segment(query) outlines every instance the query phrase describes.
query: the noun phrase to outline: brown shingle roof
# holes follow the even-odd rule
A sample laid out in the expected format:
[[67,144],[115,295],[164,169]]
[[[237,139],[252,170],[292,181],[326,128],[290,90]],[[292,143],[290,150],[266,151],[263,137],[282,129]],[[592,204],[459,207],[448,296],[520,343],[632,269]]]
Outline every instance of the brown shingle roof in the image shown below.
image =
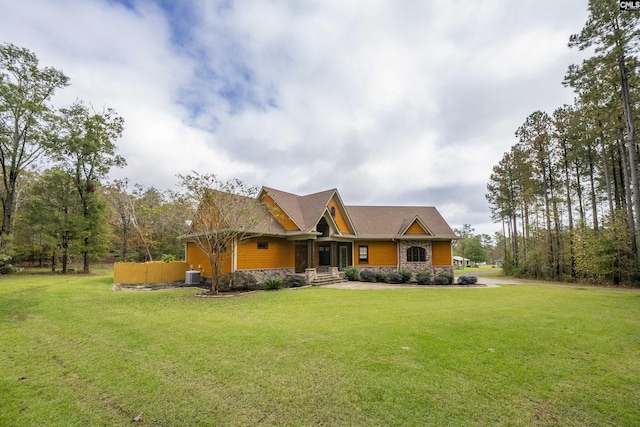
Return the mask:
[[299,201],[300,196],[279,190],[267,187],[262,187],[262,192],[269,194],[278,205],[298,226],[303,231],[304,219],[300,206]]
[[456,237],[453,231],[440,214],[435,207],[407,206],[346,206],[352,221],[357,229],[357,237],[364,238],[397,238],[401,232],[405,230],[417,216],[426,225],[434,238],[454,239]]
[[[258,200],[254,198],[224,192],[212,189],[209,192],[211,202],[218,205],[218,208],[226,210],[225,217],[230,218],[233,227],[257,234],[281,235],[286,234],[286,231],[280,223],[274,219],[266,206]],[[197,223],[192,223],[190,232],[187,236],[200,233],[199,232]],[[210,220],[215,213],[211,212],[205,220]],[[246,211],[248,215],[237,214],[241,211]],[[204,209],[200,205],[197,209]]]
[[337,190],[335,189],[325,191],[305,196],[300,197],[300,206],[303,213],[305,228],[306,231],[313,229],[321,218],[324,213],[331,198]]
[[288,216],[300,227],[301,231],[306,232],[310,231],[314,228],[326,209],[328,203],[333,195],[337,190],[333,189],[304,196],[300,196],[271,188],[263,187],[263,191],[270,195],[273,199]]
[[[355,230],[356,234],[349,237],[373,239],[391,239],[404,237],[402,235],[413,222],[419,219],[431,234],[428,238],[437,239],[455,239],[456,235],[435,207],[421,206],[345,206],[345,210]],[[324,213],[331,198],[335,195],[340,199],[336,189],[329,190],[302,196],[263,186],[262,192],[269,194],[285,213],[300,227],[300,231],[304,233],[312,232]],[[252,210],[261,219],[260,224],[256,227],[256,231],[268,234],[281,235],[295,234],[295,232],[288,232],[272,217],[265,205],[256,200]],[[420,234],[405,235],[405,237],[419,238]],[[241,195],[233,197],[243,198]]]

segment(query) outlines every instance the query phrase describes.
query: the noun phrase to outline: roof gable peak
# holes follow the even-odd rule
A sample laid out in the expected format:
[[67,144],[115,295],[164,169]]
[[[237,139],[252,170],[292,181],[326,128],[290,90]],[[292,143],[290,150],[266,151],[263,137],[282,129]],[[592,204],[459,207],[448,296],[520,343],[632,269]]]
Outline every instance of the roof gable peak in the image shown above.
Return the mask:
[[417,214],[414,218],[406,222],[401,229],[399,234],[402,235],[420,234],[429,235],[434,235],[429,228]]

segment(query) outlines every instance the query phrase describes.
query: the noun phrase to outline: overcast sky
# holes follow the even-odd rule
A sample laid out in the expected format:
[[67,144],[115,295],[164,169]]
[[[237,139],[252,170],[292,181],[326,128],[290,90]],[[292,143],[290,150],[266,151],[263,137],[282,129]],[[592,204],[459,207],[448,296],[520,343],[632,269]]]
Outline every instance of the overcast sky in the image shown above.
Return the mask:
[[97,108],[112,107],[125,119],[125,133],[117,144],[128,165],[110,176],[161,189],[177,189],[177,175],[194,170],[303,195],[337,187],[346,205],[435,205],[453,228],[469,223],[478,233],[492,233],[501,227],[492,223],[485,193],[491,169],[516,141],[514,132],[535,109],[550,112],[573,99],[572,92],[561,84],[568,65],[581,62],[583,53],[566,47],[570,34],[579,32],[587,18],[587,0],[490,0],[476,1],[394,0],[290,1],[244,0],[0,0],[0,40],[31,49],[44,65],[60,69],[71,78],[71,86],[56,93],[55,104],[66,105],[80,98]]

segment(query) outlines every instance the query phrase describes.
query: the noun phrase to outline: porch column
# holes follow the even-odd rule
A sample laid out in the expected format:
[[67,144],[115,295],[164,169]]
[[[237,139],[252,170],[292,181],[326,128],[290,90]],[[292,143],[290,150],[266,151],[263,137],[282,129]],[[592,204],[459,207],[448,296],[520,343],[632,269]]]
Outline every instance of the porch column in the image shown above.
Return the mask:
[[338,265],[338,258],[337,243],[336,241],[332,241],[331,243],[330,241],[330,266],[333,267],[337,267]]
[[308,259],[307,262],[307,268],[315,268],[314,259],[315,259],[314,240],[312,239],[308,239],[307,244],[308,249],[307,252]]

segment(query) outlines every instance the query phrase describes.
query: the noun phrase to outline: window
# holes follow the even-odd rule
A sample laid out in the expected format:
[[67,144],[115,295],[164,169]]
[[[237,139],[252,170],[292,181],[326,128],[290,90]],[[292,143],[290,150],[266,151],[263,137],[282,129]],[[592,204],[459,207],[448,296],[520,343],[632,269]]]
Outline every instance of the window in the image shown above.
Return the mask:
[[268,249],[268,242],[262,241],[258,241],[257,244],[257,249]]
[[330,213],[333,218],[335,218],[336,212],[336,210],[334,206],[331,206],[330,209]]
[[330,233],[330,229],[328,224],[325,218],[321,218],[316,227],[317,231],[321,233],[322,233],[322,237],[329,237]]
[[358,247],[359,257],[359,262],[362,263],[368,263],[368,246],[360,246]]
[[407,249],[407,262],[425,262],[426,260],[426,251],[424,248],[420,247],[411,247]]

